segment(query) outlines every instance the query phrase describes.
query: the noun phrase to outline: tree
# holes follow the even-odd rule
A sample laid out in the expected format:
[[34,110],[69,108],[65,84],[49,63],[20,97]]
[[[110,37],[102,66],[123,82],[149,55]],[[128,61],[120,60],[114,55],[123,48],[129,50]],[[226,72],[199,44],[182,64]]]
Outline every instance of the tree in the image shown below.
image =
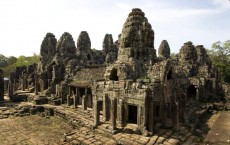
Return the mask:
[[215,42],[212,46],[212,48],[209,52],[208,50],[209,55],[213,62],[214,66],[216,66],[218,69],[221,76],[222,81],[229,83],[230,83],[230,40],[228,40],[223,43],[219,41]]
[[17,58],[13,56],[9,56],[8,59],[7,63],[8,61],[8,65],[11,65],[17,62]]
[[7,62],[8,58],[3,55],[0,54],[0,67],[6,67],[8,65]]
[[25,65],[25,66],[29,65],[29,63],[27,59],[26,61],[26,57],[22,55],[17,58],[16,66],[21,66]]
[[34,52],[33,56],[32,56],[25,58],[29,61],[29,65],[30,64],[38,63],[40,58],[40,56],[35,53]]
[[34,52],[33,56],[31,56],[27,57],[22,55],[17,58],[13,56],[8,57],[4,57],[6,56],[0,54],[0,69],[4,70],[3,71],[4,76],[7,77],[9,76],[10,72],[14,72],[16,68],[16,67],[23,66],[32,65],[30,64],[38,63],[40,56],[35,53]]

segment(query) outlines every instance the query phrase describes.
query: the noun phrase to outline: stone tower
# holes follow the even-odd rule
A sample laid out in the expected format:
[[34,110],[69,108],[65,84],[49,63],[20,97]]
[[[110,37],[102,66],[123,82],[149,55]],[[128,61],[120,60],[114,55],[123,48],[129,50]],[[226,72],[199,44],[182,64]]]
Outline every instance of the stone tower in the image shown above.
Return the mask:
[[77,51],[86,51],[90,49],[91,49],[91,43],[88,33],[86,31],[82,31],[79,36],[77,40]]
[[168,43],[167,40],[163,40],[160,45],[159,49],[158,50],[158,56],[163,58],[167,58],[166,59],[170,57],[170,48]]
[[65,58],[70,57],[72,57],[76,55],[76,48],[75,43],[72,37],[72,35],[67,32],[64,32],[64,33],[60,38],[57,44],[57,51],[60,55],[61,56]]
[[47,33],[43,41],[42,42],[40,50],[41,59],[42,63],[49,63],[52,59],[56,53],[56,49],[57,39],[56,40],[55,35],[51,33]]
[[211,64],[211,62],[208,55],[207,54],[206,49],[202,46],[204,45],[197,45],[196,48],[197,56],[197,60],[198,64],[203,65],[207,64],[208,65],[210,66]]
[[112,34],[106,34],[104,38],[103,42],[102,46],[103,44],[103,51],[107,54],[112,51],[113,51],[114,44],[112,36]]
[[135,8],[134,8],[129,14],[127,19],[123,26],[122,32],[119,38],[119,47],[118,58],[119,60],[128,61],[136,60],[147,61],[153,61],[156,57],[156,52],[154,48],[154,32],[151,25],[148,21],[148,20],[145,16],[144,11],[143,13],[141,9]]
[[179,54],[179,58],[180,62],[192,62],[190,63],[196,62],[197,58],[197,52],[195,47],[191,41],[185,43],[184,44],[181,48]]

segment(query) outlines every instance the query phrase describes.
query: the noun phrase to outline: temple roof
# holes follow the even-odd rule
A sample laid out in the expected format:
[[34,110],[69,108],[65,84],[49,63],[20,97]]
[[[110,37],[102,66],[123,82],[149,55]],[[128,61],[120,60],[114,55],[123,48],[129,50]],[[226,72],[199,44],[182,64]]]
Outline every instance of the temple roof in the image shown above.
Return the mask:
[[97,68],[86,68],[79,70],[73,78],[73,82],[72,80],[69,84],[70,86],[83,87],[87,87],[93,83],[93,81],[104,80],[104,75],[106,68],[107,67],[101,67]]

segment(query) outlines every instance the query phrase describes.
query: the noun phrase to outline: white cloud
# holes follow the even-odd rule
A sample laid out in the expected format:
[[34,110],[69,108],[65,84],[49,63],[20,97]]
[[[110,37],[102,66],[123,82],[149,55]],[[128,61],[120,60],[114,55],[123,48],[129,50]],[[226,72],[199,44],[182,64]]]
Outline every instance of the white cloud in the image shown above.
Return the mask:
[[215,6],[225,9],[229,9],[230,7],[230,1],[228,0],[212,0],[212,2]]

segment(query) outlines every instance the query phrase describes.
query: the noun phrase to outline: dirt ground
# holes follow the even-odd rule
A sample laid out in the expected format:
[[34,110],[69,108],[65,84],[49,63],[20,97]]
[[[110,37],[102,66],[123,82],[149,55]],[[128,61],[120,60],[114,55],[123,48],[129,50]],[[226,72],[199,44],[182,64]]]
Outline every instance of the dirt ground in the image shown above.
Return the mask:
[[54,117],[45,118],[37,115],[32,115],[34,116],[18,117],[14,118],[2,119],[0,121],[0,144],[3,145],[55,145],[61,145],[64,139],[64,133],[69,133],[72,129],[72,127],[70,126],[65,122],[61,119]]

